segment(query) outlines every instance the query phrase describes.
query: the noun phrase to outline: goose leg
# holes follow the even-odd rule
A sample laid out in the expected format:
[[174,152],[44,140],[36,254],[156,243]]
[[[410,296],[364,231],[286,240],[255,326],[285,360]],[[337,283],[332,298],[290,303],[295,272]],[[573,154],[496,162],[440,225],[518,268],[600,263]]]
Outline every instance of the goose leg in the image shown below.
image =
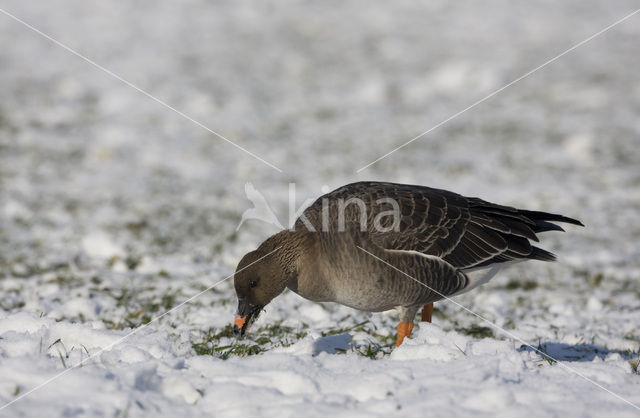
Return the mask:
[[400,322],[400,323],[397,327],[398,336],[397,334],[396,348],[397,347],[401,345],[405,337],[407,337],[407,338],[411,336],[414,325],[412,322]]
[[433,302],[428,304],[424,305],[421,315],[421,321],[423,322],[427,322],[431,323],[432,321],[432,315],[434,307],[434,306]]
[[397,307],[400,314],[400,319],[401,321],[397,327],[398,336],[397,334],[396,348],[401,345],[405,337],[410,337],[414,326],[413,321],[417,312],[418,307]]

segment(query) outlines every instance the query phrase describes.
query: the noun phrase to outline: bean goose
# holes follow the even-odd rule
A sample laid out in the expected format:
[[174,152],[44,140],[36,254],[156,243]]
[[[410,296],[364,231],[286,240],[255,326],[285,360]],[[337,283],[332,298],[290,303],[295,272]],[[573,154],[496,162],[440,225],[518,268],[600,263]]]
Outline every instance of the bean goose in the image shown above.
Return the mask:
[[552,253],[532,245],[530,241],[538,241],[537,233],[564,229],[552,222],[582,225],[580,221],[557,214],[519,209],[491,203],[478,198],[471,198],[447,191],[423,186],[376,182],[358,182],[341,187],[318,198],[297,220],[293,228],[279,232],[266,240],[254,251],[247,253],[239,262],[234,278],[234,286],[239,301],[234,327],[235,334],[243,336],[265,306],[287,288],[307,299],[320,302],[336,302],[362,311],[377,312],[396,309],[401,313],[396,346],[411,334],[416,313],[422,308],[421,320],[431,322],[433,302],[469,291],[491,279],[499,269],[511,263],[528,260],[554,261],[556,257]]

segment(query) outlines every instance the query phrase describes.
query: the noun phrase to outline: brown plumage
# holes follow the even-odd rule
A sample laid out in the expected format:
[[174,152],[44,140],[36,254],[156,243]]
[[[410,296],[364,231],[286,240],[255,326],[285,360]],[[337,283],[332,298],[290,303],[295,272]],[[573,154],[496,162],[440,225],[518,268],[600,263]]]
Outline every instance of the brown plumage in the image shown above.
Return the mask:
[[300,217],[292,230],[285,230],[269,238],[240,261],[233,281],[239,301],[235,330],[243,335],[262,308],[287,287],[305,298],[315,301],[334,301],[360,310],[376,312],[397,308],[401,315],[398,344],[410,334],[414,317],[420,307],[427,305],[422,318],[430,318],[429,303],[467,291],[489,280],[500,267],[512,262],[528,260],[554,261],[556,256],[547,251],[532,245],[530,241],[538,241],[537,233],[563,229],[552,222],[560,222],[582,225],[579,221],[561,215],[519,209],[495,204],[476,198],[469,198],[447,191],[420,186],[377,182],[361,182],[346,185],[318,198]]

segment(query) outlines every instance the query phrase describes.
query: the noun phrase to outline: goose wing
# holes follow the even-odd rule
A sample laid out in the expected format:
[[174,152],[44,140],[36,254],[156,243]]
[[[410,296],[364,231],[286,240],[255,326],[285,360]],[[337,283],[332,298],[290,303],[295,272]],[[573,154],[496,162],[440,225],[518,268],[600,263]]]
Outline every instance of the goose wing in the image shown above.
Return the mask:
[[295,228],[312,228],[318,231],[335,230],[348,223],[360,223],[371,235],[371,240],[384,249],[413,251],[442,258],[456,268],[463,269],[520,259],[555,260],[554,254],[532,245],[530,241],[538,241],[537,233],[552,230],[563,230],[553,221],[582,225],[579,221],[560,215],[542,212],[523,210],[491,203],[478,198],[468,198],[449,191],[422,186],[375,182],[360,182],[347,185],[322,196],[306,209],[296,223]]

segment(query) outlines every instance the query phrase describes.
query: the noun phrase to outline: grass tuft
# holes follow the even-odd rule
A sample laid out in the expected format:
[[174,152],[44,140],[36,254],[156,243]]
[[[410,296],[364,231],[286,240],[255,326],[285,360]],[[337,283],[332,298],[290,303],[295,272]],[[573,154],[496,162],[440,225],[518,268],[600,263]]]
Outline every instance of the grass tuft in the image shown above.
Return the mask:
[[369,344],[364,344],[352,345],[351,351],[361,356],[366,357],[373,360],[383,358],[381,357],[388,356],[392,352],[394,345],[393,343],[389,344],[382,344],[370,341]]
[[601,273],[599,273],[589,278],[589,282],[592,287],[596,287],[600,286],[601,283],[604,277],[605,276]]
[[461,327],[455,328],[456,331],[465,335],[480,339],[487,338],[494,338],[494,333],[492,329],[488,327],[480,326],[476,324],[472,324],[471,326],[467,327]]
[[511,280],[504,286],[505,290],[516,290],[521,289],[525,291],[535,290],[538,286],[538,282],[531,280],[518,281],[520,280]]
[[259,354],[276,347],[283,347],[288,346],[307,336],[307,331],[301,331],[289,326],[285,326],[280,323],[274,323],[252,330],[252,340],[232,340],[230,344],[228,340],[234,338],[232,325],[227,325],[220,330],[213,329],[209,329],[200,340],[196,342],[192,342],[192,348],[197,355],[211,355],[225,360],[232,356],[245,357]]
[[363,330],[363,325],[367,324],[370,321],[366,320],[361,322],[350,327],[340,328],[333,329],[328,331],[323,331],[321,335],[324,337],[333,335],[337,335],[347,333],[353,331],[358,331],[358,332]]

